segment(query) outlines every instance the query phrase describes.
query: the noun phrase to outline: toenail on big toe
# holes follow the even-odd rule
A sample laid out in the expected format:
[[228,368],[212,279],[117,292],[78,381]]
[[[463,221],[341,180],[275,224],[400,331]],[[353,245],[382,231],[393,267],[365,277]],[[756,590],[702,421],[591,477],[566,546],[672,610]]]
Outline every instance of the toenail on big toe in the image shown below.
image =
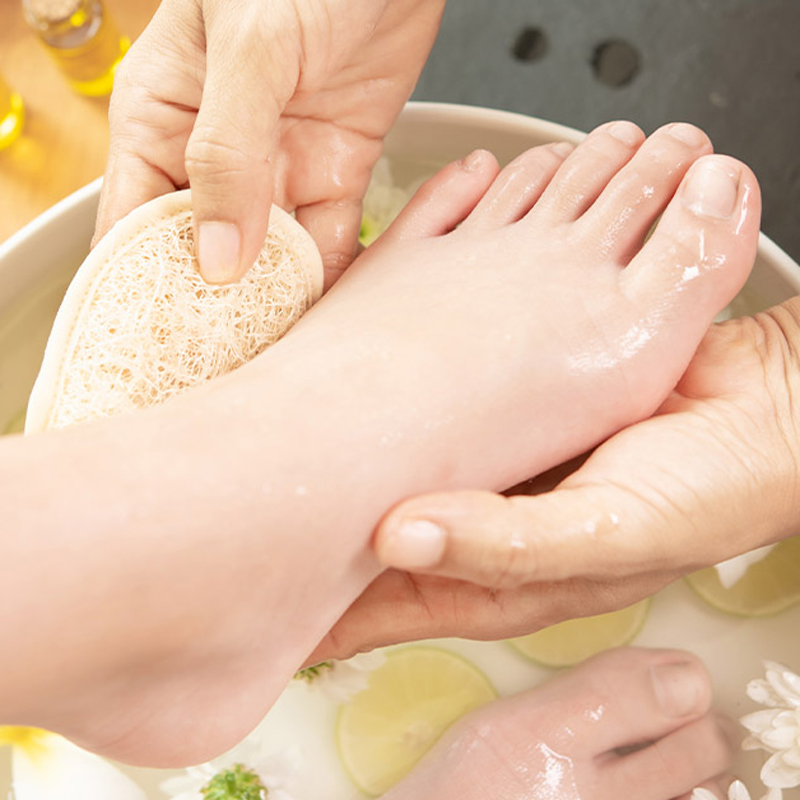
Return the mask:
[[717,159],[710,158],[699,161],[690,169],[682,191],[682,201],[687,208],[697,215],[725,219],[730,218],[735,211],[738,193],[740,171],[728,163],[720,163]]
[[704,676],[698,670],[696,666],[689,662],[680,662],[652,666],[651,671],[651,676],[656,699],[662,711],[667,717],[676,718],[683,717],[704,711],[705,686],[706,682]]

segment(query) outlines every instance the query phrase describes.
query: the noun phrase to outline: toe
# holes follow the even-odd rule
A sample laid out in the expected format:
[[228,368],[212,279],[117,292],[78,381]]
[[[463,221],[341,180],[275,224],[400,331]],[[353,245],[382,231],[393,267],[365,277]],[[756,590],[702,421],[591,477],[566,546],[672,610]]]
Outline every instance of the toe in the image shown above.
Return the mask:
[[673,196],[683,177],[693,162],[713,149],[710,140],[698,127],[684,123],[674,123],[658,130],[644,142],[629,162],[609,182],[593,205],[579,222],[579,226],[594,241],[600,242],[604,252],[625,265],[641,246],[647,232]]
[[579,682],[577,690],[585,700],[586,707],[596,707],[600,710],[595,728],[585,732],[585,746],[598,754],[657,740],[705,714],[709,709],[712,697],[711,683],[706,669],[696,656],[684,651],[635,648],[622,648],[605,652],[583,664],[572,673]]
[[649,240],[620,275],[620,285],[624,294],[641,308],[651,308],[650,318],[656,317],[681,331],[681,336],[675,338],[670,347],[687,346],[688,352],[672,361],[683,364],[689,358],[716,314],[735,296],[746,280],[756,255],[760,217],[760,194],[755,176],[745,165],[727,156],[705,156],[692,165]]
[[533,148],[518,156],[501,171],[489,189],[463,224],[464,229],[489,230],[517,221],[528,212],[538,199],[565,159],[574,149],[573,145],[563,142]]
[[592,131],[566,160],[546,189],[534,210],[537,219],[547,226],[575,220],[589,208],[612,178],[632,157],[645,138],[640,129],[632,123],[621,121],[606,124]]
[[642,749],[624,756],[605,765],[601,780],[604,792],[603,797],[614,798],[626,796],[635,797],[639,800],[665,800],[683,795],[729,769],[733,761],[734,748],[724,726],[716,715],[708,714],[700,719],[688,724]]
[[467,217],[492,184],[500,169],[495,157],[486,150],[476,150],[460,161],[451,163],[442,169],[420,187],[379,241],[395,241],[410,240],[442,235],[452,230]]

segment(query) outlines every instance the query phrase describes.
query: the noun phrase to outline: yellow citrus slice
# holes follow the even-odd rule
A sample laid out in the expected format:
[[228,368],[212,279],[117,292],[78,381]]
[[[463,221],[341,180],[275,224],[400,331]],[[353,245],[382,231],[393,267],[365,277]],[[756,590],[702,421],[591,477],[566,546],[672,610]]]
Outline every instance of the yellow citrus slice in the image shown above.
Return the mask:
[[7,434],[19,433],[23,431],[26,414],[26,410],[23,408],[12,417],[8,422],[2,433]]
[[564,621],[529,635],[507,640],[521,654],[540,664],[551,667],[562,667],[576,664],[602,651],[628,643],[640,632],[648,613],[650,601],[646,599],[621,610],[604,614]]
[[368,687],[340,709],[335,738],[341,759],[352,780],[361,791],[372,796],[380,796],[406,775],[452,723],[470,711],[496,698],[496,692],[486,677],[471,663],[457,654],[430,646],[413,646],[389,652],[385,662],[370,674]]
[[725,588],[720,581],[716,569],[708,568],[689,575],[685,580],[700,597],[716,609],[729,614],[752,617],[774,615],[800,602],[800,536],[795,536],[780,543],[762,560],[751,565],[743,576],[729,588]]

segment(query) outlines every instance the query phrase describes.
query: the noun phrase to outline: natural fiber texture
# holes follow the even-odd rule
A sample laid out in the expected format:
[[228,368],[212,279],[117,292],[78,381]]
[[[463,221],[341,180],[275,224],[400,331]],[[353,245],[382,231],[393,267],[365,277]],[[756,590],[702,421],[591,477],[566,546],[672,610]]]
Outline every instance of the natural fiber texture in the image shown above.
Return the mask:
[[312,276],[306,264],[302,263],[286,226],[272,226],[258,262],[239,283],[221,286],[207,285],[199,275],[194,255],[191,212],[183,209],[141,230],[101,267],[91,283],[74,320],[64,352],[54,402],[45,427],[58,428],[157,404],[189,387],[235,369],[276,341],[296,322],[312,302]]

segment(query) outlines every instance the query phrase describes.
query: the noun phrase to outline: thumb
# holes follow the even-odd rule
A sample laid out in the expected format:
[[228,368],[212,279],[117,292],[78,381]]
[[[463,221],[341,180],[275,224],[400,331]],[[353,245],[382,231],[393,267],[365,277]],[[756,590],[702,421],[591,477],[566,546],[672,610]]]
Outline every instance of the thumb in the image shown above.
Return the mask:
[[718,417],[710,400],[701,411],[661,414],[617,433],[594,451],[587,461],[554,489],[538,495],[508,497],[488,492],[466,491],[414,497],[398,505],[381,522],[374,540],[375,553],[385,566],[466,580],[494,588],[513,588],[527,583],[585,578],[611,580],[657,572],[678,574],[706,566],[794,533],[796,516],[794,496],[797,469],[793,456],[774,434],[773,406],[741,409],[727,397],[722,404],[723,416]]
[[388,513],[377,530],[374,545],[379,560],[386,566],[462,580],[495,589],[513,589],[533,582],[583,578],[617,578],[665,566],[653,544],[665,540],[653,526],[663,527],[664,521],[648,504],[611,485],[594,485],[575,488],[562,488],[534,497],[519,495],[510,497],[485,491],[466,491],[426,495],[407,500]]
[[[200,108],[185,153],[185,165],[192,193],[196,249],[201,276],[210,283],[226,283],[240,279],[256,260],[265,239],[273,195],[274,169],[272,155],[277,138],[277,126],[283,109],[294,91],[299,73],[299,33],[291,20],[264,10],[259,2],[233,7],[228,3],[206,12],[207,51],[207,71]],[[266,28],[263,16],[276,16]],[[268,38],[260,33],[270,30]]]

